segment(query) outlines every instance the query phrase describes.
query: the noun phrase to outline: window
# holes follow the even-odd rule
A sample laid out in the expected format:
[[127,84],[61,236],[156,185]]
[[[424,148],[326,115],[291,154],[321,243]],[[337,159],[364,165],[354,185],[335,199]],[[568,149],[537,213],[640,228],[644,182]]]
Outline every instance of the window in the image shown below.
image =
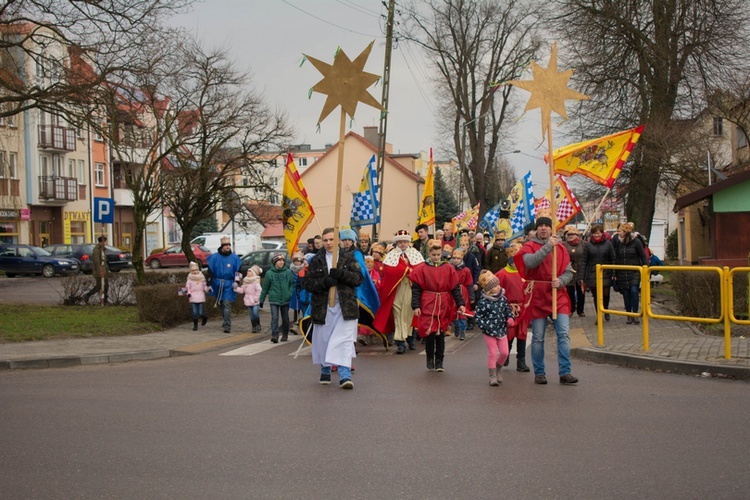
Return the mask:
[[63,171],[63,157],[60,155],[55,155],[51,158],[53,158],[53,175],[57,177],[62,177],[64,172]]
[[78,181],[79,185],[85,185],[86,178],[85,173],[85,164],[84,160],[78,160]]
[[723,135],[723,119],[720,117],[714,117],[713,120],[713,135],[719,136]]
[[39,160],[40,169],[40,173],[42,177],[49,177],[50,161],[50,157],[47,155],[40,155]]
[[10,115],[5,118],[6,122],[9,128],[10,127],[14,128],[17,126],[16,123],[15,115]]
[[279,202],[279,197],[277,193],[271,193],[269,196],[269,202],[273,204],[278,204]]
[[9,152],[8,161],[8,177],[11,179],[17,179],[18,172],[17,171],[17,152]]
[[279,177],[273,177],[269,179],[269,185],[274,187],[278,186]]
[[737,144],[737,148],[743,148],[748,146],[748,139],[744,131],[739,127],[736,128]]
[[76,176],[76,160],[72,159],[69,159],[68,173],[68,177],[73,178],[77,177]]
[[95,163],[95,185],[102,187],[106,186],[105,181],[105,171],[103,163]]
[[0,151],[0,178],[6,178],[8,177],[7,166],[7,155],[5,151]]
[[18,242],[19,231],[18,226],[18,222],[11,220],[0,220],[0,243],[7,243],[12,244]]
[[298,159],[298,166],[301,167],[307,167],[308,165],[308,159],[305,157],[303,157]]

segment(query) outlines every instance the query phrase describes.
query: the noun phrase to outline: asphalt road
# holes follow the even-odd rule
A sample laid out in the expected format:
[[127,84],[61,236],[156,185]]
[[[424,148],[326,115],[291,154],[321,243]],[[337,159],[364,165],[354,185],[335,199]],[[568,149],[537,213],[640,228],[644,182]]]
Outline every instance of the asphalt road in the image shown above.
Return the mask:
[[264,350],[253,355],[220,356],[218,352],[166,360],[74,368],[0,372],[0,497],[5,498],[472,498],[746,498],[750,482],[747,467],[750,385],[742,382],[653,373],[574,361],[574,374],[581,378],[579,386],[561,386],[556,382],[554,357],[548,356],[549,386],[534,386],[531,375],[508,370],[501,387],[488,387],[482,338],[473,338],[466,342],[450,340],[445,373],[426,372],[423,356],[411,352],[404,356],[386,355],[376,349],[355,359],[354,391],[319,385],[309,355],[293,359],[296,343],[273,345],[266,341],[242,350]]

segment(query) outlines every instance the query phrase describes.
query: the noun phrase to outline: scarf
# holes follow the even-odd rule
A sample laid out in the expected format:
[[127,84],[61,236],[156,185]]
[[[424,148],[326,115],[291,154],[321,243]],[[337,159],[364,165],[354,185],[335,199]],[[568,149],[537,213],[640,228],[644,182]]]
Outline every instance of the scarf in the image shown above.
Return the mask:
[[196,274],[192,272],[188,274],[188,280],[198,282],[205,282],[206,280],[204,275],[200,272]]
[[304,268],[304,264],[297,264],[291,263],[289,269],[296,275],[298,275],[300,271]]
[[260,278],[257,276],[253,276],[251,277],[247,276],[243,278],[243,285],[255,283],[260,281]]

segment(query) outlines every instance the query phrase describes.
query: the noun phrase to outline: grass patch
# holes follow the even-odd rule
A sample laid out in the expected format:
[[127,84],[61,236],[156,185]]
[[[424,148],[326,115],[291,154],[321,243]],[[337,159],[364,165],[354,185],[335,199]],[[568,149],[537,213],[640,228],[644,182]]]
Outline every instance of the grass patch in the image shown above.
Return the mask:
[[81,307],[26,305],[0,304],[0,314],[3,320],[0,324],[0,342],[16,342],[54,339],[136,335],[157,331],[163,329],[157,324],[140,320],[137,308],[133,307]]

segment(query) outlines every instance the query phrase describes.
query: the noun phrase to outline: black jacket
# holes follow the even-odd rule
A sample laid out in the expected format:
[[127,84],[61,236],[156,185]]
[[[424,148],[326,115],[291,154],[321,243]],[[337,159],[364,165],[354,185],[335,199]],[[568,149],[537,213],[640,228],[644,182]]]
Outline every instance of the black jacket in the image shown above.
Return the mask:
[[[620,265],[639,266],[648,265],[648,260],[641,242],[636,236],[633,239],[626,243],[618,240],[618,244],[615,247],[615,264]],[[620,289],[624,289],[640,284],[640,271],[630,270],[616,270],[615,275]]]
[[356,289],[362,282],[363,276],[352,251],[340,249],[336,268],[341,275],[337,278],[330,276],[327,268],[326,255],[325,249],[321,249],[311,261],[307,270],[304,282],[304,288],[312,294],[311,305],[311,316],[313,324],[325,324],[328,302],[328,291],[331,286],[336,286],[344,320],[358,319],[360,315],[356,293]]
[[[609,265],[615,264],[615,252],[611,241],[606,238],[602,238],[601,242],[595,242],[591,240],[585,243],[583,254],[580,264],[580,275],[577,279],[582,279],[590,290],[595,290],[596,282],[596,264]],[[611,285],[611,277],[614,272],[610,269],[603,272],[603,286],[607,287]]]

